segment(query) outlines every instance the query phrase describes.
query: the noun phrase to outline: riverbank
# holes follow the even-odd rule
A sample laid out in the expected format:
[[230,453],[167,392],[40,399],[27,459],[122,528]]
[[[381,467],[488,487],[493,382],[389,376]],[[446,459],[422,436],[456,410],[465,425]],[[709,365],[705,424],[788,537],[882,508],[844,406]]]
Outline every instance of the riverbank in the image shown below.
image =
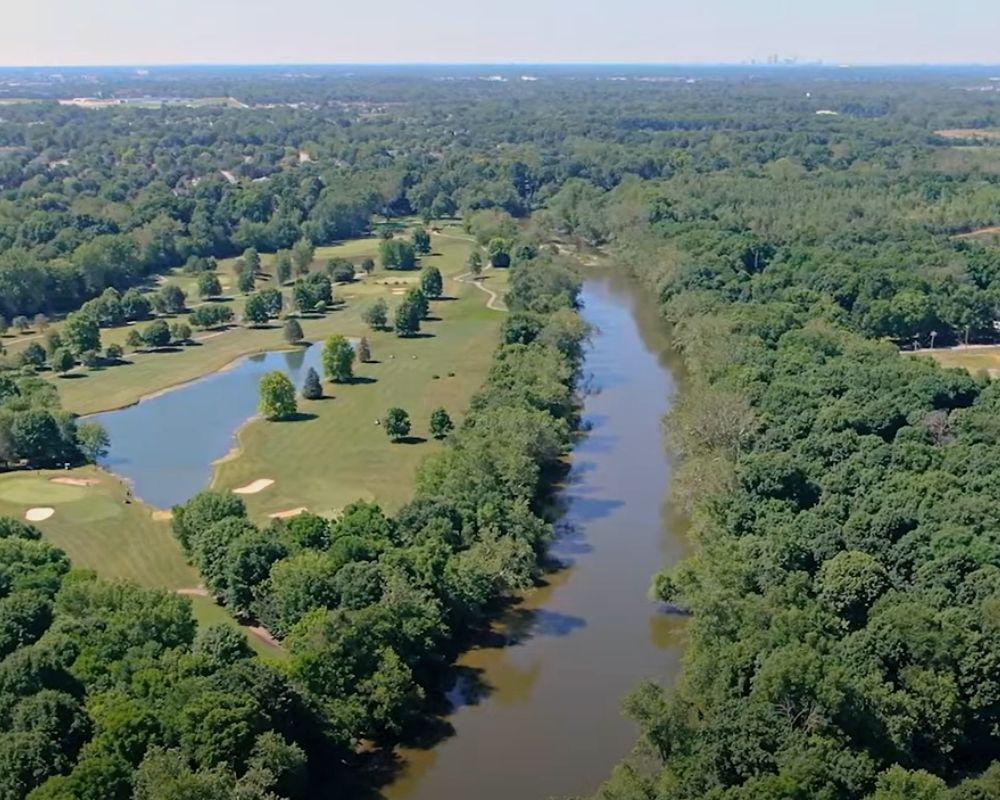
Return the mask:
[[588,272],[583,294],[583,316],[595,329],[582,371],[589,390],[582,409],[586,431],[569,457],[570,471],[557,499],[563,510],[550,553],[563,567],[547,575],[543,586],[526,594],[493,628],[495,639],[460,656],[457,666],[458,680],[449,693],[451,735],[432,748],[401,750],[399,772],[383,791],[389,800],[419,800],[466,796],[503,800],[512,796],[532,800],[592,792],[634,742],[638,729],[622,717],[619,703],[638,680],[653,676],[668,683],[679,673],[686,621],[665,614],[645,597],[648,581],[659,566],[676,562],[688,551],[684,525],[663,502],[672,467],[663,445],[659,422],[677,386],[672,372],[676,364],[656,308],[639,285],[609,271]]

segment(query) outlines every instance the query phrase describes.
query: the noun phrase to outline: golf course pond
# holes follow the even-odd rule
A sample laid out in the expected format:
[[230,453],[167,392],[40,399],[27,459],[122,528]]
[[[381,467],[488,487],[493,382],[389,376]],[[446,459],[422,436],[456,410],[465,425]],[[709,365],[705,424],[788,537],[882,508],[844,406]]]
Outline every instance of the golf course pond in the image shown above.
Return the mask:
[[163,510],[185,501],[209,485],[214,462],[224,457],[235,445],[235,434],[257,411],[259,382],[262,375],[273,370],[282,370],[300,389],[309,366],[320,372],[322,343],[294,350],[270,352],[243,357],[221,371],[151,396],[132,406],[92,416],[105,426],[111,439],[110,452],[100,465],[130,481],[136,496]]

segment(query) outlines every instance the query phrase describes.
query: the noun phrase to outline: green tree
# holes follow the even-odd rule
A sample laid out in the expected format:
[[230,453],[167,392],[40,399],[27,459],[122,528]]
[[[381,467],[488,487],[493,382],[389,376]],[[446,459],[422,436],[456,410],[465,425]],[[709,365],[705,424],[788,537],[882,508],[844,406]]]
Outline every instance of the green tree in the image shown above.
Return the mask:
[[[21,357],[24,363],[36,367],[40,367],[44,365],[47,359],[46,351],[41,345],[36,342],[30,342],[21,353]],[[61,347],[53,351],[50,356],[54,358],[56,353],[66,350]]]
[[307,371],[304,381],[302,392],[304,398],[310,400],[316,400],[322,398],[323,391],[319,375],[311,366]]
[[184,312],[186,305],[186,295],[179,287],[173,284],[167,284],[158,291],[157,296],[160,306],[163,312],[169,314],[174,314]]
[[291,279],[293,268],[292,255],[289,250],[284,249],[278,251],[275,256],[274,262],[275,274],[277,282],[280,286],[288,283]]
[[409,434],[411,427],[410,419],[408,413],[403,409],[398,407],[394,407],[389,409],[385,417],[382,422],[383,427],[387,434],[394,442]]
[[453,422],[447,412],[444,408],[437,408],[431,413],[430,420],[430,433],[437,439],[442,439],[448,435],[454,428]]
[[182,344],[191,341],[192,329],[188,324],[182,321],[174,322],[170,327],[171,337],[174,342]]
[[205,299],[218,296],[222,294],[222,288],[221,283],[217,275],[212,272],[204,272],[199,275],[197,283],[197,291],[200,298]]
[[259,326],[267,324],[270,318],[268,311],[266,300],[258,292],[249,296],[245,302],[243,314],[245,321],[253,327]]
[[359,362],[364,363],[371,361],[371,349],[367,337],[362,336],[359,341],[357,349],[357,357]]
[[388,320],[388,308],[384,298],[379,298],[372,303],[364,308],[361,313],[362,319],[372,330],[381,330],[386,327]]
[[361,268],[366,275],[370,275],[374,271],[375,267],[375,262],[373,258],[369,257],[365,257],[361,263]]
[[167,347],[171,341],[171,334],[169,326],[165,320],[157,319],[148,325],[142,332],[142,340],[145,346],[153,349]]
[[262,297],[265,303],[269,317],[279,317],[283,306],[283,297],[282,292],[278,289],[269,287],[260,290],[258,294]]
[[74,368],[76,361],[72,353],[67,349],[64,348],[57,351],[52,358],[51,365],[53,370],[61,374],[65,374]]
[[343,335],[331,335],[326,341],[322,354],[322,362],[325,374],[330,380],[340,383],[350,382],[353,377],[353,364],[355,357],[355,352],[349,341]]
[[108,454],[110,446],[110,438],[104,426],[95,421],[84,421],[77,424],[77,446],[88,463],[96,463]]
[[429,266],[422,271],[421,278],[421,289],[427,298],[440,298],[443,292],[443,280],[440,271],[437,267]]
[[418,253],[423,254],[428,254],[431,250],[431,238],[428,232],[422,228],[418,228],[413,233],[411,238],[413,246]]
[[510,265],[512,244],[510,240],[502,237],[495,237],[490,239],[487,245],[487,250],[490,260],[492,267],[509,267]]
[[12,325],[19,333],[24,334],[30,330],[30,321],[25,315],[17,315],[12,321]]
[[37,313],[34,318],[33,323],[34,329],[38,332],[43,332],[49,328],[49,319],[44,313]]
[[315,248],[311,241],[307,239],[301,239],[295,243],[292,249],[291,256],[297,275],[304,276],[309,272],[309,268],[314,258],[315,252]]
[[476,279],[481,275],[483,269],[483,261],[481,253],[477,248],[472,251],[469,256],[467,262],[467,267]]
[[283,372],[275,370],[268,373],[262,377],[259,386],[259,410],[267,419],[274,420],[288,419],[296,413],[297,407],[295,387],[290,380]]
[[66,319],[61,332],[62,342],[73,353],[77,355],[89,350],[100,350],[101,346],[99,326],[94,319],[87,315],[79,313],[69,315]]
[[105,358],[110,362],[118,362],[122,360],[124,353],[122,346],[116,343],[110,343],[105,349]]
[[246,264],[246,268],[253,273],[258,273],[261,269],[261,258],[258,251],[252,247],[248,247],[243,253],[241,257],[242,261]]
[[237,273],[237,288],[242,294],[247,295],[254,291],[256,283],[256,278],[255,273],[245,266]]
[[144,340],[142,334],[135,328],[131,328],[126,337],[126,346],[133,351],[140,349],[144,346]]
[[422,316],[420,306],[408,296],[397,306],[394,317],[394,326],[397,336],[402,337],[412,336],[419,332]]
[[290,344],[297,344],[303,340],[304,334],[301,325],[297,319],[293,318],[288,318],[283,327],[283,336],[286,342]]

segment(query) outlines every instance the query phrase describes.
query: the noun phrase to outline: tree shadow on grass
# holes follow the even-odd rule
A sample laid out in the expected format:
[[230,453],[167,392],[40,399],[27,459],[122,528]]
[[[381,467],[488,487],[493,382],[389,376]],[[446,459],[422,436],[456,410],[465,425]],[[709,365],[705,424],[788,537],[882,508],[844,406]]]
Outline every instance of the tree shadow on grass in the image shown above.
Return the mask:
[[398,338],[411,339],[422,339],[435,338],[436,335],[432,333],[422,331],[403,337]]
[[372,384],[376,383],[378,379],[368,376],[353,376],[349,382],[351,384],[359,385]]
[[405,436],[394,439],[394,443],[400,444],[411,445],[421,444],[426,442],[427,438],[416,436]]
[[283,418],[279,421],[286,422],[302,422],[312,420],[317,418],[317,415],[312,413],[306,412],[298,411],[293,414]]
[[81,379],[89,377],[89,373],[75,372],[63,374],[58,377],[61,379],[72,380]]
[[422,321],[425,322],[439,322],[443,320],[440,316],[426,316]]

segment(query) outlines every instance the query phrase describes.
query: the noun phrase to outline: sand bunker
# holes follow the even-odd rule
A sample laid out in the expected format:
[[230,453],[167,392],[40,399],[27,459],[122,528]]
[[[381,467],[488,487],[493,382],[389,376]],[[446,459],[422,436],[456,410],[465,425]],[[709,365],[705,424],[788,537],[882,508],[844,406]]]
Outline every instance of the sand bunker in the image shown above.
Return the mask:
[[51,517],[56,511],[50,507],[35,507],[27,510],[25,514],[25,518],[27,521],[34,522],[43,521]]
[[265,479],[258,479],[246,485],[233,489],[233,493],[244,495],[255,494],[273,485],[275,481],[272,479]]
[[298,507],[295,508],[269,514],[269,518],[276,519],[281,519],[293,517],[301,514],[307,512],[307,507]]
[[399,288],[395,288],[390,291],[394,295],[404,295],[406,294],[408,290],[406,289]]
[[80,486],[85,487],[97,485],[100,482],[96,479],[84,478],[60,477],[50,478],[50,482],[58,484],[74,486]]

